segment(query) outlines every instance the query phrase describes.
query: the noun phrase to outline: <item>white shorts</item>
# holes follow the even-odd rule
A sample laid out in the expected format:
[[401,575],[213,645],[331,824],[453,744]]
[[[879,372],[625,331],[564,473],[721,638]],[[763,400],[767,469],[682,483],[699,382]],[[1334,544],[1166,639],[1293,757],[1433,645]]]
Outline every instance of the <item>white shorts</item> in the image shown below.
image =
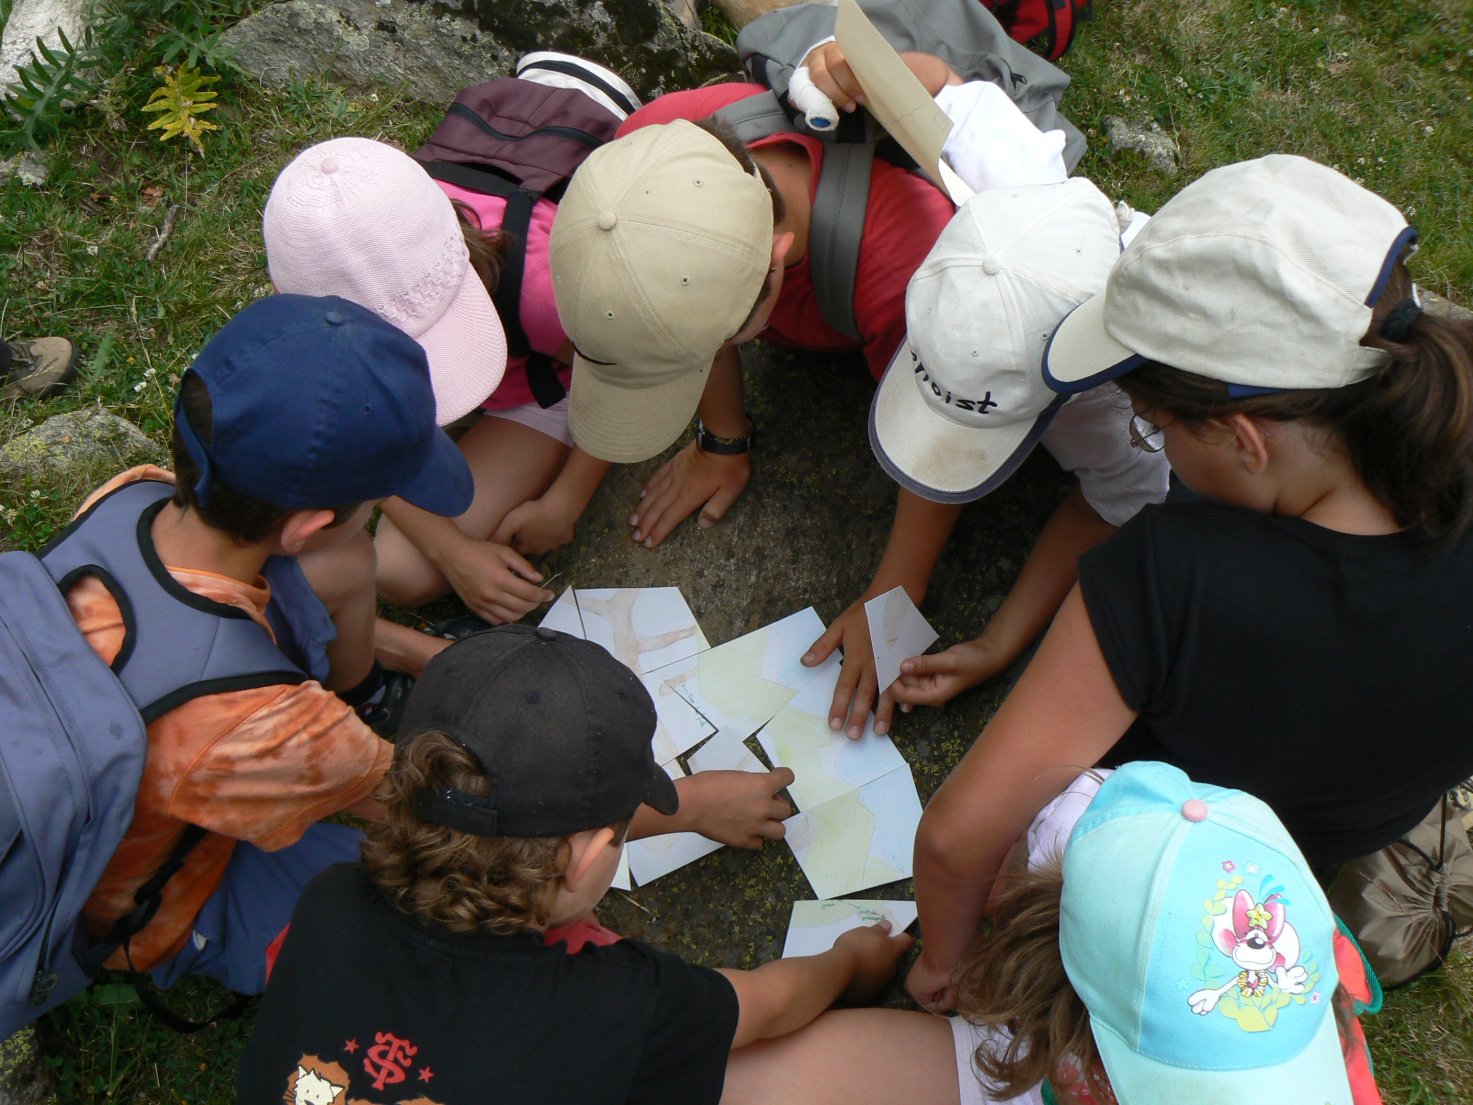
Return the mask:
[[485,416],[517,423],[528,427],[554,439],[571,448],[573,443],[568,423],[568,399],[565,395],[559,402],[544,409],[534,402],[520,406],[501,410],[486,410],[482,412]]
[[984,1043],[993,1043],[1000,1047],[1005,1046],[1011,1038],[1005,1029],[995,1027],[973,1025],[960,1016],[953,1016],[949,1018],[952,1028],[956,1057],[960,1105],[1044,1105],[1041,1086],[1036,1086],[1015,1097],[1004,1099],[991,1096],[981,1080],[973,1064],[974,1051]]
[[1059,465],[1078,477],[1085,499],[1104,521],[1118,527],[1133,517],[1143,506],[1163,501],[1168,488],[1169,465],[1163,452],[1150,452],[1131,445],[1129,425],[1133,413],[1129,401],[1117,385],[1110,383],[1073,396],[1059,411],[1040,439]]

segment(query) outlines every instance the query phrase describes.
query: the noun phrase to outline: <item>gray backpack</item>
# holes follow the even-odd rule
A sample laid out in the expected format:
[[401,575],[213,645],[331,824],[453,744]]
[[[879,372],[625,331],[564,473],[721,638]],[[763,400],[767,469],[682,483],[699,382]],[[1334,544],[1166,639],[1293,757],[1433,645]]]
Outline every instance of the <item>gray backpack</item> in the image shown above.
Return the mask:
[[[147,752],[146,724],[194,697],[225,691],[305,681],[307,677],[244,612],[194,594],[177,583],[160,562],[150,538],[150,525],[173,491],[166,483],[143,481],[125,485],[97,502],[39,554],[12,552],[0,555],[0,903],[0,1039],[82,990],[109,955],[149,922],[159,905],[161,889],[204,832],[194,828],[136,898],[137,908],[100,941],[89,940],[79,914],[129,826]],[[118,602],[125,625],[125,642],[110,669],[90,647],[69,611],[63,594],[88,574],[99,579]]]
[[[771,90],[727,106],[713,116],[732,126],[746,144],[777,133],[799,133],[827,142],[814,201],[809,243],[815,298],[827,325],[856,341],[861,334],[853,314],[854,285],[873,160],[876,155],[895,163],[914,166],[865,111],[844,117],[836,132],[812,132],[786,99],[788,82],[811,46],[833,34],[836,10],[830,3],[799,4],[766,13],[742,29],[736,46],[750,78]],[[1085,137],[1058,112],[1058,101],[1070,80],[1063,72],[1011,38],[989,11],[973,0],[861,0],[860,8],[897,51],[921,51],[940,57],[966,80],[988,80],[1005,90],[1024,114],[1042,130],[1062,129],[1066,136],[1064,161],[1071,172],[1085,152]]]

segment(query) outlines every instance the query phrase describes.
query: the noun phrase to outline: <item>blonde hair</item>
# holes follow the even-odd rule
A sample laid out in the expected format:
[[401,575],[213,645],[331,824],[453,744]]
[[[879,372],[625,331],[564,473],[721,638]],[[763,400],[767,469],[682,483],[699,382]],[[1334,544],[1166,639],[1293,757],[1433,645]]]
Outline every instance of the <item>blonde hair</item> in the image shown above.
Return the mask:
[[396,759],[374,795],[386,808],[385,818],[368,826],[362,848],[364,869],[369,879],[396,909],[407,915],[457,933],[481,932],[503,934],[546,929],[568,858],[567,836],[542,838],[480,837],[424,821],[413,811],[413,794],[424,788],[448,788],[479,797],[490,796],[491,782],[472,755],[445,735],[435,732],[419,735]]
[[1010,876],[995,903],[995,921],[990,932],[979,936],[961,970],[956,1010],[972,1023],[1006,1029],[1012,1036],[1006,1048],[995,1052],[989,1044],[977,1048],[973,1064],[994,1095],[1006,1100],[1066,1071],[1070,1081],[1081,1075],[1092,1093],[1108,1101],[1108,1084],[1097,1075],[1102,1070],[1087,1011],[1065,973],[1059,946],[1060,906],[1063,882],[1061,862],[1055,859],[1036,869]]

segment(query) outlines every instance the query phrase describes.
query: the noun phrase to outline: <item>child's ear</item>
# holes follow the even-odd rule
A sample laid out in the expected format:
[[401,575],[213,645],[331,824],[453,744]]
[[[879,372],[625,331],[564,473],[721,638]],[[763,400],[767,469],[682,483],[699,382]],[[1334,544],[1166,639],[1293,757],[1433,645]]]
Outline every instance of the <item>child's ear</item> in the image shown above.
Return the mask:
[[1220,420],[1232,435],[1233,448],[1245,471],[1252,475],[1259,475],[1267,467],[1270,457],[1269,446],[1270,436],[1261,421],[1240,413],[1233,413]]
[[331,525],[337,515],[332,509],[294,510],[283,520],[279,534],[278,541],[283,551],[289,555],[296,555],[300,553],[309,539],[318,532]]
[[576,892],[587,874],[603,856],[604,850],[614,843],[615,830],[611,827],[581,831],[568,837],[569,855],[567,866],[562,877],[566,890],[571,893]]
[[773,267],[781,266],[796,241],[796,234],[792,231],[774,232],[771,260]]

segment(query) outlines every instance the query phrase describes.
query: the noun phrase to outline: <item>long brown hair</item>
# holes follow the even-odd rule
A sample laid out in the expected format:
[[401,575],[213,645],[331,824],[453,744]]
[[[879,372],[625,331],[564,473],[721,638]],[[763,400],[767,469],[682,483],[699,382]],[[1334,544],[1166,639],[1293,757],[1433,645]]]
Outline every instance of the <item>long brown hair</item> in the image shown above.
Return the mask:
[[1459,536],[1473,519],[1473,322],[1420,313],[1404,332],[1393,326],[1400,339],[1386,336],[1387,320],[1413,297],[1412,281],[1404,263],[1397,261],[1361,344],[1388,353],[1387,363],[1362,380],[1340,388],[1295,390],[1238,399],[1229,398],[1226,384],[1150,361],[1117,380],[1137,406],[1193,425],[1234,413],[1283,421],[1302,420],[1324,428],[1343,444],[1359,478],[1415,541],[1426,545]]
[[480,224],[479,216],[471,206],[460,200],[452,199],[452,204],[456,212],[469,253],[470,262],[489,294],[494,295],[499,285],[500,276],[507,253],[513,244],[509,235],[500,228],[484,229]]

